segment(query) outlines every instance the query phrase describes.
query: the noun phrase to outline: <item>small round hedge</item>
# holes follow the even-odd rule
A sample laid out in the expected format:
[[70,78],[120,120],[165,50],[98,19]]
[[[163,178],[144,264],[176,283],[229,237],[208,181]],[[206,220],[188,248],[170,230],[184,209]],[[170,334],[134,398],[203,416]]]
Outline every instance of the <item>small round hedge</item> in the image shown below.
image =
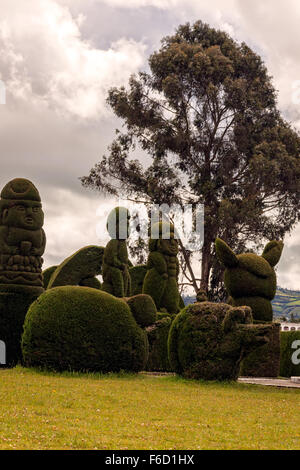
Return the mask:
[[295,363],[298,362],[300,358],[300,352],[296,352],[300,350],[300,331],[287,331],[285,332],[281,332],[280,337],[280,376],[285,377],[300,376],[300,364]]
[[153,300],[149,295],[144,294],[140,294],[125,299],[138,325],[143,328],[148,326],[152,324],[156,321],[156,317],[157,313],[155,304]]
[[63,286],[48,290],[39,297],[31,306],[26,316],[22,341],[22,349],[25,366],[38,367],[58,371],[68,370],[79,371],[117,372],[123,370],[136,372],[143,369],[148,355],[148,344],[145,332],[136,323],[128,306],[123,300],[118,299],[107,293],[87,287],[73,286]]

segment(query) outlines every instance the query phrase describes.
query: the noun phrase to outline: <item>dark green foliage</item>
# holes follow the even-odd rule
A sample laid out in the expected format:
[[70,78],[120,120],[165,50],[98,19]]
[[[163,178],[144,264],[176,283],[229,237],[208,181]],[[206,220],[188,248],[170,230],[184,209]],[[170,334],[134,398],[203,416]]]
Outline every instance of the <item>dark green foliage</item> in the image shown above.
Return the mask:
[[237,380],[241,360],[255,348],[267,342],[266,335],[269,329],[269,325],[253,325],[250,307],[241,307],[235,308],[223,303],[202,302],[189,305],[177,315],[171,327],[168,340],[168,350],[170,365],[174,371],[188,378],[210,380]]
[[[174,33],[162,39],[161,46],[150,55],[148,70],[130,77],[128,85],[110,89],[108,102],[123,125],[101,160],[82,181],[83,185],[118,196],[121,187],[131,199],[151,201],[156,204],[169,204],[203,203],[205,207],[205,220],[201,270],[201,287],[208,291],[209,282],[214,282],[213,294],[222,295],[219,288],[223,273],[214,262],[212,254],[214,241],[219,233],[236,250],[242,252],[247,244],[259,245],[263,239],[281,238],[299,221],[300,201],[300,143],[299,132],[281,116],[277,106],[277,93],[262,58],[245,43],[238,43],[226,33],[213,28],[201,21],[180,25]],[[135,158],[140,148],[148,154],[150,162],[146,167],[145,160]]]
[[[236,255],[222,239],[216,239],[216,253],[220,261],[226,267],[224,278],[225,286],[230,297],[232,305],[236,306],[247,305],[251,307],[254,320],[259,321],[272,322],[272,308],[271,301],[274,297],[276,292],[276,275],[273,266],[279,261],[283,246],[282,242],[273,241],[267,244],[262,256],[250,253]],[[267,261],[270,260],[272,265]]]
[[136,265],[138,266],[133,266],[129,268],[129,272],[131,280],[131,295],[135,295],[143,293],[142,292],[144,279],[147,272],[147,266],[145,265]]
[[[280,332],[280,376],[285,377],[290,377],[294,376],[296,377],[300,376],[300,352],[296,353],[300,350],[300,331],[290,331],[286,332]],[[292,362],[299,362],[297,364]]]
[[157,371],[168,372],[172,371],[169,361],[168,356],[168,337],[171,325],[175,317],[165,313],[158,312],[158,318],[156,322],[152,325],[146,329],[148,337],[149,347],[149,356],[148,361],[146,366],[146,370],[151,371]]
[[53,274],[57,268],[59,266],[51,266],[43,271],[43,280],[44,288],[47,289],[50,279]]
[[60,286],[71,285],[80,285],[87,278],[92,278],[102,273],[102,267],[104,247],[91,245],[82,248],[63,261],[54,272],[51,277],[48,284],[48,289]]
[[129,234],[129,222],[130,216],[127,208],[117,207],[110,212],[107,222],[107,230],[112,238],[106,246],[104,251],[103,264],[103,282],[102,289],[107,292],[117,297],[128,297],[131,293],[131,281],[129,271],[129,264],[126,240]]
[[155,304],[152,298],[145,294],[139,294],[125,299],[138,325],[142,328],[146,327],[153,324],[155,322],[157,313]]
[[6,346],[6,365],[3,367],[12,367],[21,361],[22,356],[21,351],[21,336],[22,336],[24,320],[28,309],[32,302],[35,301],[37,296],[29,293],[30,292],[16,293],[10,292],[12,293],[0,293],[0,340],[5,342]]
[[203,302],[208,301],[208,298],[206,292],[203,290],[199,290],[196,295],[196,301],[199,302]]
[[92,288],[75,286],[63,286],[48,290],[37,299],[31,306],[26,316],[22,341],[22,349],[25,365],[59,371],[67,370],[82,371],[116,372],[121,370],[132,371],[136,372],[144,368],[148,353],[148,346],[146,334],[136,323],[128,306],[123,300],[115,298],[109,294]]
[[259,347],[250,353],[243,361],[241,365],[240,374],[241,376],[254,377],[278,377],[279,373],[280,357],[280,326],[274,323],[269,325],[270,328],[267,334],[268,342],[264,345]]
[[[152,228],[153,232],[158,228],[157,233],[158,239],[149,239],[149,253],[147,265],[147,273],[144,280],[143,289],[143,293],[150,295],[156,304],[157,310],[166,309],[169,313],[174,314],[179,311],[179,304],[180,298],[177,281],[179,272],[179,263],[177,258],[178,250],[178,242],[175,238],[174,225],[160,222]],[[169,231],[170,239],[163,239],[164,234]]]
[[0,291],[5,292],[27,292],[30,294],[37,295],[43,292],[43,278],[41,269],[43,261],[42,256],[45,249],[46,238],[43,230],[44,216],[42,209],[40,196],[36,188],[29,180],[21,178],[17,178],[6,184],[1,193],[0,208]]
[[101,290],[102,286],[100,281],[95,277],[88,277],[86,278],[81,280],[79,284],[80,286],[93,288]]

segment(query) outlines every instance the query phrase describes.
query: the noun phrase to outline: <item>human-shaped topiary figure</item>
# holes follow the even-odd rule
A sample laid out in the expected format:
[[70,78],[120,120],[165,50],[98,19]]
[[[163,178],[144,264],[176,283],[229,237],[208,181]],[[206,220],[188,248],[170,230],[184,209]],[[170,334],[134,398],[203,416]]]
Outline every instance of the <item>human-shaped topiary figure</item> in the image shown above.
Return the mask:
[[45,234],[42,228],[44,220],[40,196],[36,188],[29,180],[18,178],[9,182],[3,189],[1,193],[0,208],[1,219],[0,232],[0,291],[28,291],[36,293],[43,293],[42,258],[45,248],[46,239]]
[[165,310],[171,314],[179,312],[180,295],[178,289],[178,284],[179,264],[177,256],[178,252],[178,242],[175,237],[175,232],[174,225],[167,222],[159,222],[152,227],[152,234],[154,233],[157,238],[150,238],[149,243],[149,253],[147,265],[147,273],[144,280],[143,289],[143,293],[150,295],[153,299],[156,305],[158,311]]
[[210,380],[234,380],[238,378],[241,361],[254,349],[266,343],[268,332],[273,325],[253,325],[251,310],[248,306],[240,307],[234,307],[223,303],[201,302],[192,304],[183,309],[176,317],[171,326],[168,339],[168,346],[169,360],[172,368],[175,372],[188,378]]
[[128,254],[126,242],[129,235],[129,225],[130,215],[128,209],[121,207],[117,207],[110,212],[107,221],[107,229],[112,239],[109,242],[105,248],[104,252],[102,274],[103,279],[102,290],[107,292],[117,297],[125,297],[130,296],[131,290],[129,269],[128,268]]
[[44,220],[40,196],[35,186],[28,179],[17,178],[6,184],[1,193],[0,206],[0,337],[6,346],[6,367],[14,366],[21,358],[20,342],[25,315],[30,304],[43,292],[42,257],[45,247],[46,236],[42,228]]
[[236,255],[223,240],[217,238],[215,243],[216,249],[216,253],[220,261],[226,267],[224,278],[225,286],[230,297],[232,305],[236,306],[247,305],[251,307],[254,320],[259,321],[271,322],[273,317],[271,301],[274,297],[276,292],[276,275],[273,267],[279,262],[284,244],[280,241],[272,241],[267,244],[261,256],[251,253]]

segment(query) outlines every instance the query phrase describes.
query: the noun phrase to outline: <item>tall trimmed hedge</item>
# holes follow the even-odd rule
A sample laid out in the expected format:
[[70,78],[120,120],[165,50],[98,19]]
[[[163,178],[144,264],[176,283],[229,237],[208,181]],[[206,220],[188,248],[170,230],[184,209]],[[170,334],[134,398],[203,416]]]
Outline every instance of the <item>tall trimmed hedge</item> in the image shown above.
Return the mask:
[[280,337],[280,376],[285,377],[300,376],[300,331],[288,331],[286,332],[281,332]]
[[149,356],[148,361],[146,366],[146,370],[151,371],[155,371],[168,372],[172,371],[169,360],[168,355],[168,337],[172,322],[176,316],[176,315],[171,316],[167,314],[158,312],[157,317],[157,321],[146,329],[148,335],[149,349]]
[[127,304],[122,300],[102,291],[87,287],[73,286],[64,286],[46,290],[31,306],[26,316],[22,341],[22,349],[25,365],[59,371],[67,370],[82,371],[116,372],[122,370],[137,372],[144,368],[148,354],[148,343],[146,333],[137,325]]

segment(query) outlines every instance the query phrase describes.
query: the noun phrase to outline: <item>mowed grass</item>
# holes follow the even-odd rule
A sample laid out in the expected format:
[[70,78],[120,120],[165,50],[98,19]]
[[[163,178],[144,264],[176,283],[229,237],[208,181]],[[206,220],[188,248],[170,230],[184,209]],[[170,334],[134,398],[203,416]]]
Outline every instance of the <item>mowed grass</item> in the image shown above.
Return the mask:
[[300,449],[300,391],[295,389],[283,389],[231,383],[208,383],[184,380],[176,377],[161,377],[142,375],[111,375],[49,374],[18,367],[11,370],[0,370],[0,449],[151,449],[155,450],[178,449]]

